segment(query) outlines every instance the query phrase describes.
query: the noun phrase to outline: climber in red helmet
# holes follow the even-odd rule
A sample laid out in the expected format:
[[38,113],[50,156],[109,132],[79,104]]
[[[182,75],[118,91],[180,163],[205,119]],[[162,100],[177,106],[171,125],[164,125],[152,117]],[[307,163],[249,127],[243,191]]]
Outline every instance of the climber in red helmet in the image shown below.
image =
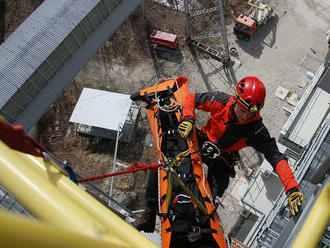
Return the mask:
[[[193,128],[195,121],[195,109],[199,109],[210,113],[210,118],[201,130],[197,130],[199,144],[201,151],[203,162],[208,165],[208,180],[214,200],[221,197],[228,186],[230,177],[235,177],[236,173],[233,166],[240,160],[238,151],[247,146],[251,146],[259,152],[263,153],[278,175],[283,184],[288,197],[290,212],[293,216],[299,212],[303,199],[303,194],[299,191],[298,184],[294,176],[285,156],[279,152],[275,139],[271,137],[260,116],[260,111],[264,104],[266,93],[265,85],[257,77],[246,77],[237,83],[234,94],[235,95],[231,96],[223,92],[192,93],[188,95],[184,102],[182,120],[178,128],[179,135],[183,138],[187,138],[190,134]],[[155,224],[155,217],[158,203],[157,190],[157,174],[152,172],[149,176],[146,193],[146,202],[147,208],[139,219],[132,224],[139,230],[147,232],[153,232]]]
[[208,179],[214,198],[222,196],[229,183],[229,177],[235,177],[234,165],[239,159],[238,151],[246,146],[250,146],[262,153],[275,170],[284,186],[288,198],[291,214],[295,215],[300,211],[300,207],[303,200],[303,195],[299,190],[298,184],[289,165],[285,156],[279,152],[275,139],[271,137],[260,116],[260,111],[264,104],[266,93],[265,85],[256,77],[249,76],[244,78],[237,83],[233,97],[222,92],[194,93],[187,96],[184,103],[182,121],[179,126],[178,131],[181,137],[185,138],[191,133],[195,120],[195,109],[199,109],[210,113],[210,118],[198,133],[199,142],[204,163],[208,164]]

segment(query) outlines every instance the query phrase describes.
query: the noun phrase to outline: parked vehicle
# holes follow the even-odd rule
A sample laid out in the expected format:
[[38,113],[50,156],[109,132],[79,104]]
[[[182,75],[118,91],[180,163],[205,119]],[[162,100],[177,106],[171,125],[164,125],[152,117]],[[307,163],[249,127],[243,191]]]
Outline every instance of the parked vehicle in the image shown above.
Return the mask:
[[238,39],[247,40],[249,40],[259,27],[265,24],[272,18],[273,10],[271,7],[265,4],[258,1],[254,4],[253,4],[251,0],[246,3],[250,6],[250,7],[248,11],[245,13],[243,13],[236,18],[234,28],[234,33]]

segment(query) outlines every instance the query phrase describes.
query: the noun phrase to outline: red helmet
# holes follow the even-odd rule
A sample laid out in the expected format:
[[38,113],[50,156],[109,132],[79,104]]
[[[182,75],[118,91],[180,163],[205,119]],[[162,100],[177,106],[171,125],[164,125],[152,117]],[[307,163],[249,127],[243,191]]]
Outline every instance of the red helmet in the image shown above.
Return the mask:
[[264,102],[266,94],[266,90],[264,85],[261,80],[260,81],[257,77],[249,76],[250,77],[245,77],[240,81],[237,84],[234,97],[235,101],[242,107],[250,111],[251,112],[256,112],[260,111],[264,104]]

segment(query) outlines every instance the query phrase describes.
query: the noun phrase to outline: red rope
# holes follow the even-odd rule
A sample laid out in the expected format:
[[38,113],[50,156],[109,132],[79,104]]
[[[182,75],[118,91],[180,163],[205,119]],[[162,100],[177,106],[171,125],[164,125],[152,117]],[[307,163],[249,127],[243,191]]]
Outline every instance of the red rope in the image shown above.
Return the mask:
[[95,180],[104,178],[109,177],[115,176],[123,174],[132,173],[138,171],[151,170],[155,170],[159,167],[163,165],[162,164],[154,163],[150,163],[152,164],[148,165],[145,163],[140,164],[136,163],[132,163],[125,171],[122,171],[113,173],[109,173],[97,176],[88,177],[86,178],[78,179],[78,182],[82,182]]

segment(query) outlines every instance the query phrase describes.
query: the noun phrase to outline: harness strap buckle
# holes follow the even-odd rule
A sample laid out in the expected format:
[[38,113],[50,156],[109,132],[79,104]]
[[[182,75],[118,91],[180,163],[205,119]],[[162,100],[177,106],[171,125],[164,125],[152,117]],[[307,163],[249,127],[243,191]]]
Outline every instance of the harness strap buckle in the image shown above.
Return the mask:
[[202,232],[202,230],[200,226],[192,226],[191,229],[192,232],[198,232],[198,233]]

